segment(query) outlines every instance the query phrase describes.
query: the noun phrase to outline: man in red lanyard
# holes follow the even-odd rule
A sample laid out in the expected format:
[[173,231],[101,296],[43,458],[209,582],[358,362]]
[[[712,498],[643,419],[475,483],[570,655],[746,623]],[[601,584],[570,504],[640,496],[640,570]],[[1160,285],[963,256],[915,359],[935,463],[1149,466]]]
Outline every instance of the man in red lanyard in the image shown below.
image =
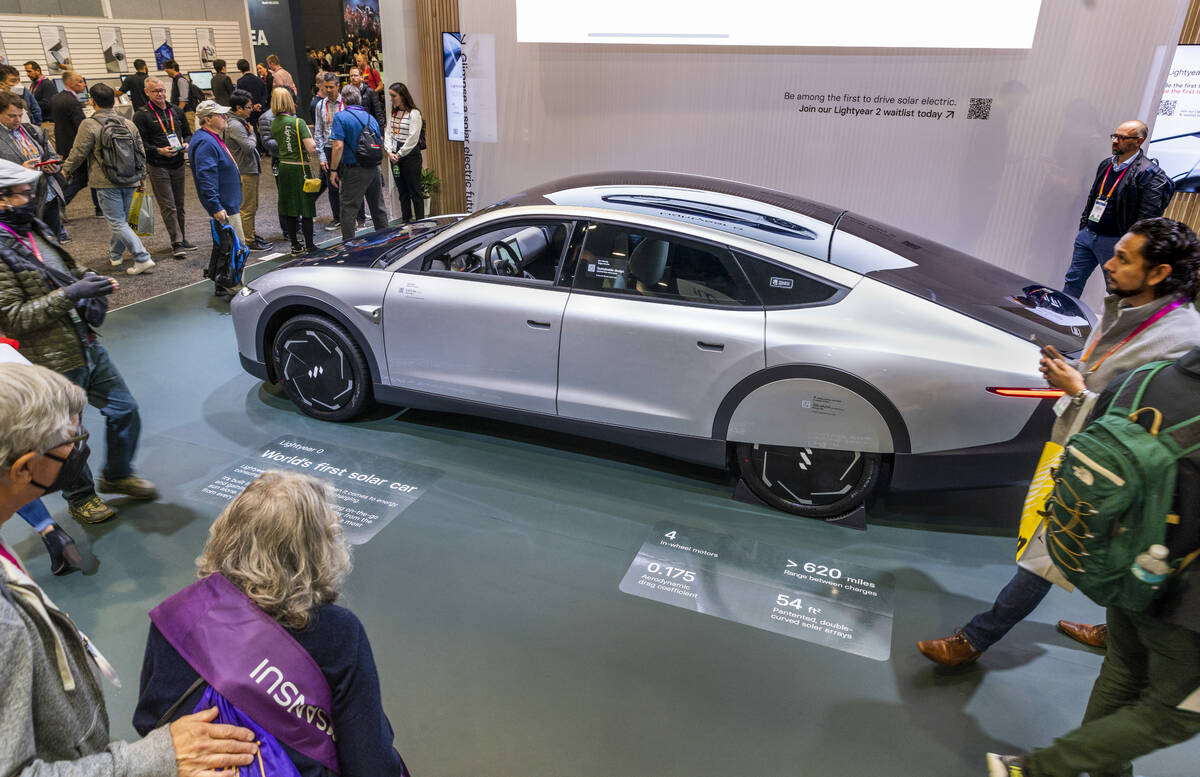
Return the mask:
[[192,132],[191,128],[182,110],[167,101],[168,87],[158,77],[145,78],[146,106],[134,114],[133,120],[139,131],[146,151],[148,175],[154,196],[172,243],[172,254],[175,259],[185,259],[188,252],[197,248],[186,239],[185,226],[185,159]]
[[[1061,444],[1089,413],[1099,393],[1119,374],[1154,361],[1179,358],[1200,342],[1200,315],[1191,302],[1200,291],[1200,242],[1188,226],[1160,217],[1137,221],[1117,243],[1113,254],[1104,266],[1110,294],[1105,298],[1103,315],[1089,337],[1080,361],[1068,362],[1053,350],[1041,359],[1041,369],[1050,385],[1065,390],[1066,395],[1055,407],[1057,417],[1050,440]],[[930,660],[947,667],[973,662],[1037,607],[1053,584],[1018,565],[1016,574],[999,594],[990,610],[977,614],[965,626],[946,638],[918,642],[918,649]],[[1082,629],[1103,629],[1060,620],[1060,627],[1074,637],[1085,636],[1089,644],[1103,643],[1104,635]]]
[[1123,123],[1110,135],[1112,156],[1101,160],[1079,223],[1079,231],[1075,239],[1071,263],[1064,279],[1064,292],[1077,298],[1082,295],[1088,279],[1095,268],[1108,260],[1118,239],[1139,219],[1161,216],[1169,203],[1172,187],[1169,177],[1158,167],[1157,162],[1146,157],[1140,149],[1147,136],[1147,127],[1143,122],[1134,120]]

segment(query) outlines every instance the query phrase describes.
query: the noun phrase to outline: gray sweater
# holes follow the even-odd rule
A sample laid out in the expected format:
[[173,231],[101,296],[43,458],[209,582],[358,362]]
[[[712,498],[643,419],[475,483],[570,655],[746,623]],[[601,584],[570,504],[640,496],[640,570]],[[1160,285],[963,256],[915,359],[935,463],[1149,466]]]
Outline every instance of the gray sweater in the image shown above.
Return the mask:
[[135,743],[110,742],[102,689],[81,636],[67,616],[57,609],[33,582],[15,570],[8,562],[0,559],[0,775],[30,777],[175,777],[177,771],[170,732],[165,726]]
[[[1086,418],[1099,393],[1118,375],[1153,361],[1178,359],[1200,342],[1200,314],[1192,304],[1185,304],[1167,314],[1104,360],[1094,372],[1089,372],[1086,364],[1082,370],[1086,387],[1093,395],[1079,406],[1071,405],[1055,423],[1051,440],[1062,445],[1077,417]],[[1093,329],[1084,352],[1095,342],[1088,362],[1094,364],[1156,312],[1176,299],[1177,295],[1165,295],[1149,303],[1136,307],[1122,306],[1123,299],[1113,294],[1104,299],[1104,311],[1097,327]],[[1078,361],[1071,364],[1080,369]]]

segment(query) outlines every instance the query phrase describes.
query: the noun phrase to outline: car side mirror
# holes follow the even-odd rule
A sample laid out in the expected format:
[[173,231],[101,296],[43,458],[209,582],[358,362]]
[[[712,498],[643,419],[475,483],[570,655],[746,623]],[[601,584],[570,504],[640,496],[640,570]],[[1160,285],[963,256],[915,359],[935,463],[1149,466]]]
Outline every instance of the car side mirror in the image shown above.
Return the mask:
[[436,256],[430,255],[423,257],[421,264],[421,271],[426,272],[431,270],[446,271],[450,268],[449,260],[450,258],[449,253]]

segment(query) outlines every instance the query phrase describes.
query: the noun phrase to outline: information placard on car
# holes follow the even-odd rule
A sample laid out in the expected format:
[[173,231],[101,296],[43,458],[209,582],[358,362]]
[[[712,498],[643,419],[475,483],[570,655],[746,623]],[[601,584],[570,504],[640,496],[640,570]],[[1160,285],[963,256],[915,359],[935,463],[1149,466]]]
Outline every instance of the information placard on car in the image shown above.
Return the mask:
[[256,456],[241,459],[193,491],[190,496],[201,501],[224,503],[231,501],[257,476],[269,469],[293,470],[308,473],[327,481],[331,485],[335,499],[334,509],[341,520],[345,536],[351,544],[364,544],[431,487],[442,474],[441,470],[413,464],[394,458],[295,436],[283,436],[271,442]]
[[890,573],[880,572],[819,553],[767,544],[755,540],[714,533],[664,521],[655,526],[619,585],[620,591],[882,661],[889,659],[894,607],[894,578]]

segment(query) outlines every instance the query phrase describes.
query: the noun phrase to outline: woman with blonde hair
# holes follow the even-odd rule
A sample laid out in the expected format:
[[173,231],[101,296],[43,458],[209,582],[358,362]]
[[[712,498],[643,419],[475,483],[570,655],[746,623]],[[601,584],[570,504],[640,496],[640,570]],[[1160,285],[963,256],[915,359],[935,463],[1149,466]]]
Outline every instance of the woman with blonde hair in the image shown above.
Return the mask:
[[[313,220],[316,214],[316,200],[320,190],[304,191],[305,178],[316,179],[320,177],[319,170],[312,169],[316,153],[316,146],[307,123],[297,116],[294,99],[290,91],[281,87],[272,90],[270,107],[274,116],[270,128],[271,135],[278,145],[277,199],[280,221],[291,244],[291,254],[298,255],[315,249]],[[305,243],[302,247],[297,236],[299,229],[303,232]]]
[[222,711],[221,722],[234,722],[260,733],[261,769],[275,775],[279,769],[309,777],[376,775],[408,776],[406,766],[392,745],[393,731],[382,706],[378,675],[367,635],[360,621],[349,610],[334,604],[352,563],[326,484],[310,475],[285,471],[267,471],[250,483],[213,523],[205,549],[197,561],[199,580],[153,609],[133,726],[146,732],[182,713],[216,704]]

